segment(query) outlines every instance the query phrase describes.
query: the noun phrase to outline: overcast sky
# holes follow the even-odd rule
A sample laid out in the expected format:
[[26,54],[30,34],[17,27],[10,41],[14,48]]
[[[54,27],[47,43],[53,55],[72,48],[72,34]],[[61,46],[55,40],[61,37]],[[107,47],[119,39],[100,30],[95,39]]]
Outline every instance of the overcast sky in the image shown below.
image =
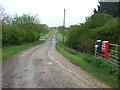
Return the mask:
[[66,10],[66,26],[71,26],[69,25],[77,24],[81,23],[85,21],[85,17],[90,16],[92,13],[93,15],[93,9],[98,7],[96,6],[99,5],[98,0],[0,0],[0,4],[2,4],[2,5],[5,9],[5,11],[7,14],[14,15],[16,14],[21,15],[24,13],[30,13],[35,15],[36,14],[38,15],[42,24],[47,24],[49,26],[58,26],[63,25],[63,19],[64,7]]

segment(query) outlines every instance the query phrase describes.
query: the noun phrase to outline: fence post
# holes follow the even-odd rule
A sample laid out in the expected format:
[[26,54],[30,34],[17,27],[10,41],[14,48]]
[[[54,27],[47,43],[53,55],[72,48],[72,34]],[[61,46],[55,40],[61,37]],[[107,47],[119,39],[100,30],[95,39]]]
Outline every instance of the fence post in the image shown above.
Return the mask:
[[95,51],[94,55],[96,56],[97,55],[97,51],[98,45],[95,45]]

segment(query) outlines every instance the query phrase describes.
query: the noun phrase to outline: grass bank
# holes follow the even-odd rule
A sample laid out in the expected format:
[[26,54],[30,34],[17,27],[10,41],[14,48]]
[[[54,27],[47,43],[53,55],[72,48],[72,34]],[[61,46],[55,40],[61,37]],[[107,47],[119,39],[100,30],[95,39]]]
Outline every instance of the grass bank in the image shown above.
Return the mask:
[[9,59],[9,58],[19,52],[32,47],[40,44],[44,42],[44,40],[41,40],[33,42],[20,45],[14,45],[4,46],[2,49],[2,61]]
[[[60,42],[58,41],[58,43],[56,45],[56,49],[61,53],[67,58],[74,64],[75,64],[80,67],[82,68],[93,75],[94,76],[103,82],[114,88],[117,88],[118,86],[118,81],[117,77],[119,73],[118,69],[115,69],[115,67],[111,66],[108,64],[103,62],[103,60],[95,58],[94,56],[83,54],[76,51],[65,46]],[[56,38],[57,36],[57,40],[58,40],[60,39],[61,35],[58,31]]]

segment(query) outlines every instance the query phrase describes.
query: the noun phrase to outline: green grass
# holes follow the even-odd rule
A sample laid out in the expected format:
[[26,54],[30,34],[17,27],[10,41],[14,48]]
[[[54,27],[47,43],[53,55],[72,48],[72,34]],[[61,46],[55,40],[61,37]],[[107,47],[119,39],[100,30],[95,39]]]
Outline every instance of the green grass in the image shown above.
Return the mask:
[[2,48],[0,46],[0,64],[2,61]]
[[[108,85],[114,88],[117,88],[118,86],[118,81],[117,77],[119,73],[119,69],[115,69],[115,67],[113,67],[108,64],[103,62],[103,60],[95,58],[94,56],[83,54],[76,51],[65,46],[60,42],[58,42],[56,45],[56,49],[61,53],[67,58],[74,64],[75,64],[80,67],[84,69],[85,70],[90,73],[97,78]],[[61,41],[60,40],[60,38],[61,34],[60,36],[58,31],[57,36],[57,40]]]
[[33,42],[20,45],[16,45],[4,46],[2,49],[2,61],[9,59],[9,58],[19,52],[32,47],[40,44],[44,42],[44,40],[41,40]]
[[40,39],[47,39],[54,31],[55,30],[51,30],[46,34],[41,36]]

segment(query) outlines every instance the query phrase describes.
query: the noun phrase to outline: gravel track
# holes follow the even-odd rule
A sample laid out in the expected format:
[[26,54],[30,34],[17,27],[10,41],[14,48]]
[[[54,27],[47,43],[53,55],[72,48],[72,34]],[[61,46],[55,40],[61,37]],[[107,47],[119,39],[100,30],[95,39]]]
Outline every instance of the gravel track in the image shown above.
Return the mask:
[[110,87],[101,82],[94,77],[90,74],[85,71],[79,67],[74,65],[67,60],[64,56],[57,52],[55,48],[56,38],[55,40],[55,35],[57,31],[55,31],[46,41],[46,42],[42,44],[23,51],[12,57],[11,59],[4,62],[2,68],[2,87],[5,88],[110,88]]

